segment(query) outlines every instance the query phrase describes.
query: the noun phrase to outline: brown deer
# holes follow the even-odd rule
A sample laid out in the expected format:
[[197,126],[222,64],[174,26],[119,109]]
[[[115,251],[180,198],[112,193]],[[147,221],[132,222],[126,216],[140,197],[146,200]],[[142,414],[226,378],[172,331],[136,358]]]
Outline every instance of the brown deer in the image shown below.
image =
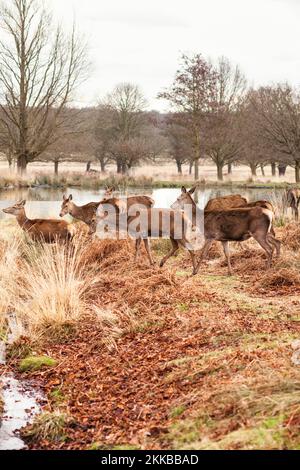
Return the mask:
[[224,210],[232,208],[236,208],[244,206],[248,203],[247,199],[238,194],[230,195],[214,198],[209,200],[204,209],[204,211],[209,211]]
[[63,217],[68,214],[74,218],[79,220],[83,222],[89,226],[92,222],[94,216],[101,202],[92,202],[82,206],[77,206],[73,201],[73,197],[71,194],[67,198],[64,194],[60,213],[60,217]]
[[292,212],[296,220],[298,221],[299,217],[299,213],[300,195],[300,190],[296,188],[291,188],[286,192],[284,196],[288,207],[292,208]]
[[30,236],[33,241],[46,242],[44,243],[67,242],[73,239],[74,234],[69,224],[65,221],[50,219],[28,219],[25,210],[26,201],[24,200],[16,203],[12,206],[3,210],[4,213],[16,216],[17,221],[20,227]]
[[[236,195],[230,195],[216,198],[209,200],[204,210],[207,211],[225,210],[237,208],[250,208],[259,207],[267,209],[271,211],[275,214],[275,211],[272,203],[266,200],[260,200],[252,202],[248,202],[247,199],[238,194]],[[280,243],[275,246],[278,258],[280,255]],[[272,224],[270,233],[275,237],[275,232]]]
[[[113,227],[117,233],[123,228],[131,236],[136,240],[135,253],[135,260],[136,262],[142,241],[144,242],[145,247],[150,264],[154,265],[149,242],[149,238],[159,238],[163,237],[170,238],[172,245],[170,253],[161,260],[160,265],[162,267],[170,256],[172,256],[181,246],[189,251],[195,271],[196,266],[196,259],[194,251],[191,246],[191,240],[187,238],[187,229],[191,224],[182,211],[175,211],[168,209],[155,209],[153,208],[143,209],[133,205],[129,207],[124,211],[116,198],[103,201],[103,208],[95,218],[105,221],[108,225],[112,223]],[[122,221],[120,224],[118,217],[122,212],[124,216],[123,220],[126,226],[122,228]],[[113,221],[110,220],[110,215],[113,215]],[[93,229],[96,230],[96,221]]]
[[149,209],[153,207],[154,201],[151,197],[143,195],[139,195],[129,196],[125,198],[109,197],[110,194],[113,194],[115,188],[109,188],[106,192],[103,200],[99,202],[97,208],[93,215],[90,225],[90,232],[91,234],[96,232],[97,224],[98,219],[103,219],[104,216],[107,216],[103,213],[97,215],[97,211],[102,212],[100,206],[107,205],[111,205],[115,210],[116,214],[124,213],[128,213],[132,207],[136,209],[136,210]]
[[[271,231],[274,213],[268,209],[257,206],[253,207],[230,209],[222,211],[204,211],[204,227],[205,243],[198,263],[194,271],[194,275],[198,272],[201,262],[205,258],[210,247],[213,241],[221,241],[227,261],[229,275],[233,274],[230,260],[229,245],[229,241],[241,242],[252,237],[255,239],[267,254],[267,267],[271,267],[274,246],[279,253],[280,247],[280,242],[272,235]],[[182,187],[182,191],[176,202],[171,207],[177,210],[186,208],[191,205],[194,220],[199,210],[192,196],[196,188],[192,188],[189,192],[185,187]]]
[[[83,222],[89,226],[89,234],[95,233],[96,229],[96,214],[98,209],[101,204],[106,203],[109,199],[110,194],[112,194],[115,188],[111,188],[106,190],[103,201],[96,202],[92,202],[87,204],[83,206],[77,206],[73,201],[73,196],[69,194],[69,197],[63,196],[63,199],[61,208],[60,217],[64,217],[65,215],[69,214],[73,217]],[[140,195],[142,196],[131,196],[124,199],[117,198],[113,198],[116,205],[118,206],[119,210],[125,210],[135,204],[140,204],[144,208],[152,207],[154,203],[153,199],[147,196]]]

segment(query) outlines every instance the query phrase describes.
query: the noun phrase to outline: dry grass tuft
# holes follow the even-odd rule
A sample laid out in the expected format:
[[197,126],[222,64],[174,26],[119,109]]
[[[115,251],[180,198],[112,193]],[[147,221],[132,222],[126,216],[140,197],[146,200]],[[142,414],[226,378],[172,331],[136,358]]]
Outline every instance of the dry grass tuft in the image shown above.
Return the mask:
[[291,250],[298,251],[300,250],[300,225],[296,223],[292,223],[284,227],[284,229],[282,239],[283,245],[287,248]]
[[300,274],[298,270],[291,268],[280,268],[275,270],[273,269],[268,271],[261,277],[259,281],[256,285],[262,288],[268,288],[291,287],[300,287]]

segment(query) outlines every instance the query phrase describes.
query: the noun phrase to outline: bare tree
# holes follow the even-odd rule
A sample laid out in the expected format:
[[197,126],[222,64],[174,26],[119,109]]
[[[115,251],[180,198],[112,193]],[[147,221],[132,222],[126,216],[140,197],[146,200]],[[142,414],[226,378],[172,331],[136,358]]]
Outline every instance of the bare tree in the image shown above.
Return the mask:
[[176,117],[176,116],[172,115],[167,118],[164,128],[164,133],[168,139],[169,147],[168,151],[169,155],[175,162],[177,166],[178,174],[182,175],[182,166],[192,160],[193,152],[189,137],[189,134],[185,126],[182,126]]
[[135,166],[142,160],[151,156],[154,147],[150,148],[151,146],[146,136],[145,129],[147,123],[145,111],[146,101],[138,86],[128,83],[123,83],[116,86],[99,107],[99,116],[96,125],[95,132],[99,145],[97,151],[105,160],[112,159],[117,163],[117,173],[126,173],[127,170]]
[[113,91],[106,97],[105,104],[113,111],[113,121],[120,138],[125,141],[137,135],[143,122],[144,112],[146,105],[146,101],[138,86],[130,83],[121,83],[115,87]]
[[1,141],[11,141],[19,172],[25,172],[28,163],[35,160],[53,144],[58,130],[60,135],[69,131],[65,121],[63,112],[71,98],[74,91],[80,82],[86,78],[87,64],[87,51],[85,43],[77,35],[74,27],[69,37],[65,35],[61,27],[55,27],[50,14],[37,0],[12,0],[1,5],[0,74],[0,105],[2,112],[0,119],[2,126]]
[[203,120],[211,106],[214,98],[214,93],[216,85],[217,74],[212,65],[203,58],[201,54],[196,54],[192,56],[183,55],[181,67],[176,73],[173,83],[169,89],[159,94],[158,97],[169,101],[172,106],[182,117],[182,122],[190,132],[190,136],[193,149],[195,172],[195,179],[198,180],[199,176],[199,160],[204,148],[202,144]]
[[246,79],[238,66],[233,66],[228,59],[224,57],[220,57],[215,67],[216,73],[216,81],[215,86],[212,90],[214,94],[214,99],[210,101],[210,106],[204,120],[205,125],[205,139],[206,153],[213,161],[217,167],[218,180],[223,180],[223,167],[232,163],[237,159],[240,149],[240,142],[238,138],[239,132],[239,116],[240,108],[246,88]]
[[[256,112],[256,117],[267,142],[275,151],[278,155],[278,152],[283,155],[282,159],[284,163],[288,163],[295,167],[295,179],[298,184],[300,181],[300,96],[299,92],[293,89],[289,84],[285,83],[270,87],[261,87],[257,90],[252,90],[251,95],[251,100]],[[276,160],[271,160],[272,168],[272,175],[276,170]]]

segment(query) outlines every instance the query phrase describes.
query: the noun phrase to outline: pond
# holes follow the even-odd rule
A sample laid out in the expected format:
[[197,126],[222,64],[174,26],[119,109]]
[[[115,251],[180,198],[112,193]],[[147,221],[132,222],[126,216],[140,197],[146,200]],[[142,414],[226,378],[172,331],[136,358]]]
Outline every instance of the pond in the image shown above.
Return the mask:
[[[29,189],[17,189],[0,191],[0,218],[9,217],[2,212],[2,209],[11,205],[18,200],[23,199],[27,200],[26,210],[28,218],[57,218],[59,214],[63,193],[72,194],[75,204],[82,205],[92,201],[98,201],[102,199],[105,190],[98,190],[66,189],[31,188]],[[196,199],[200,208],[204,208],[209,199],[234,193],[239,193],[246,197],[250,201],[261,199],[269,200],[272,197],[273,189],[263,188],[247,189],[225,188],[199,188],[196,195]],[[125,194],[143,194],[150,195],[155,201],[155,207],[168,208],[176,199],[180,193],[180,189],[168,188],[149,190],[140,189],[131,189]]]

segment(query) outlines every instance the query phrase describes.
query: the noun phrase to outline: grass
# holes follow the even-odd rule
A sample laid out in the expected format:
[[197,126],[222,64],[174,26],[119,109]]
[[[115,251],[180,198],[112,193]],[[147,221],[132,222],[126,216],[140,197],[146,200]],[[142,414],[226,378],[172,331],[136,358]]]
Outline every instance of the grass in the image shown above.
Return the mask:
[[[43,370],[40,379],[46,383],[50,404],[64,409],[43,412],[26,431],[29,439],[52,448],[51,442],[62,442],[66,447],[129,450],[137,447],[184,449],[299,449],[300,395],[299,368],[292,364],[291,342],[299,337],[298,319],[300,278],[296,271],[300,266],[299,244],[300,234],[298,224],[289,224],[276,230],[284,245],[282,257],[269,272],[265,272],[265,260],[254,242],[247,243],[245,250],[232,246],[232,260],[235,276],[227,277],[223,257],[209,261],[198,276],[191,277],[191,264],[186,254],[179,255],[166,269],[150,268],[142,255],[137,265],[132,262],[132,245],[126,241],[76,242],[72,252],[63,246],[43,246],[25,243],[23,237],[10,241],[0,232],[0,264],[7,273],[0,283],[8,296],[2,306],[3,331],[6,336],[8,312],[15,312],[17,324],[27,339],[13,345],[12,364],[21,362],[28,347],[30,356],[28,373],[40,370],[31,364],[41,356],[57,357],[57,368]],[[88,415],[90,426],[87,438],[79,425],[73,431],[67,410],[71,402],[73,417],[84,427]],[[109,416],[112,442],[107,442],[107,428],[102,428],[98,421],[101,416]],[[154,254],[157,259],[167,250],[166,243],[159,241],[154,243]],[[147,427],[156,415],[158,408],[160,414],[152,435]],[[122,426],[115,409],[122,408]],[[133,437],[137,444],[127,443]],[[74,369],[79,373],[74,382]],[[160,426],[167,431],[160,434]]]
[[202,179],[195,183],[192,177],[185,180],[172,181],[143,176],[138,176],[134,177],[125,175],[112,174],[104,177],[101,174],[97,175],[88,175],[83,172],[63,172],[56,176],[46,173],[38,173],[34,175],[21,177],[15,175],[0,177],[0,190],[19,188],[41,187],[62,188],[72,187],[93,190],[103,189],[110,186],[113,186],[122,191],[128,188],[155,189],[168,188],[181,188],[183,185],[188,187],[196,184],[201,187],[217,187],[221,188],[254,189],[284,189],[292,186],[296,187],[297,185],[284,182],[271,182],[273,181],[262,182],[250,180],[244,181],[213,181]]
[[38,371],[45,368],[54,367],[57,365],[57,361],[52,358],[45,356],[30,356],[32,357],[27,357],[21,360],[19,366],[19,371],[23,373],[23,372],[34,371]]
[[50,441],[56,442],[60,442],[66,440],[66,427],[73,421],[71,416],[68,414],[59,410],[51,412],[45,412],[35,417],[34,422],[22,432],[22,437],[29,441],[33,441],[46,439]]

